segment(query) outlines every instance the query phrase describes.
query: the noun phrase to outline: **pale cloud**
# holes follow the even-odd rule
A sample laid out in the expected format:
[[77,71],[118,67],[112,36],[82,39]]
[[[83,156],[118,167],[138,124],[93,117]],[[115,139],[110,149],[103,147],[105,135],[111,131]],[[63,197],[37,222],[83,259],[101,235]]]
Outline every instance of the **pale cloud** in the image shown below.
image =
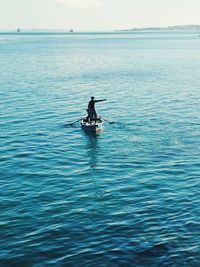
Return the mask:
[[102,5],[102,4],[101,0],[57,0],[57,2],[72,8],[87,8],[85,9],[91,8],[98,7]]

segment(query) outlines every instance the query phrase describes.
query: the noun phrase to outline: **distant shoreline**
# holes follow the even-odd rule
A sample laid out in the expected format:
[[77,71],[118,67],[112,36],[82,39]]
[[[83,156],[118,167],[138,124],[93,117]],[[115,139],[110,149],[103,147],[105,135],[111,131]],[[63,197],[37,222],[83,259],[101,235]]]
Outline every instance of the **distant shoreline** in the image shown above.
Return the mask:
[[128,29],[106,30],[101,30],[93,31],[87,30],[89,31],[78,30],[76,31],[60,29],[22,29],[24,28],[18,29],[20,28],[14,29],[5,29],[0,30],[0,34],[49,34],[74,34],[93,33],[117,33],[121,32],[125,33],[128,32],[147,31],[200,31],[200,25],[175,25],[177,26],[157,27],[148,27],[138,28],[136,27]]
[[118,31],[137,31],[146,30],[144,31],[153,30],[168,30],[172,31],[179,30],[200,30],[200,25],[178,25],[174,26],[160,27],[151,27],[137,28],[137,27],[130,29],[123,29]]

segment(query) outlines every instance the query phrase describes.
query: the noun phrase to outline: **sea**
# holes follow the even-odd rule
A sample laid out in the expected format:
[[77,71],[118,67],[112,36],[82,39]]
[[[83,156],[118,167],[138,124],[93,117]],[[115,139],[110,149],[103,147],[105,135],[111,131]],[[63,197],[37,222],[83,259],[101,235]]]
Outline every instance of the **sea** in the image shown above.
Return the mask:
[[[200,68],[200,33],[196,31],[160,31],[149,31],[85,33],[8,33],[0,33],[0,267],[171,267],[200,267]],[[92,95],[97,99],[107,98],[106,102],[96,103],[97,113],[105,119],[104,126],[101,132],[94,134],[83,131],[77,121],[86,115],[87,105]]]

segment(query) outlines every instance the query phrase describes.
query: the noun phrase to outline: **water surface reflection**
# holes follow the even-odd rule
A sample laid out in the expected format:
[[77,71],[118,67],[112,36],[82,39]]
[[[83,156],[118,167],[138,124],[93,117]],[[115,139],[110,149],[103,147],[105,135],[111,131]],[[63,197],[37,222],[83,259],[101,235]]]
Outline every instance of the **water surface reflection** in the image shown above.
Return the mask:
[[87,151],[86,155],[89,161],[89,164],[92,169],[95,169],[97,167],[98,163],[98,158],[99,148],[98,143],[99,135],[100,133],[96,134],[98,133],[88,132],[86,132],[84,133],[87,141],[86,145]]

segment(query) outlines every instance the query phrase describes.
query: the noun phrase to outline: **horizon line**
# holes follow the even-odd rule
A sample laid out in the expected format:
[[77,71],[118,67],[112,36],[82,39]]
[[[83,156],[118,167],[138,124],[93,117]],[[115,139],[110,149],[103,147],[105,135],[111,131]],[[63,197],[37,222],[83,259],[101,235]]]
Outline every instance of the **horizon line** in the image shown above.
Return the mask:
[[16,27],[15,29],[11,28],[7,29],[0,29],[0,32],[16,32],[20,33],[27,32],[57,32],[70,33],[89,32],[103,32],[122,31],[130,31],[139,30],[156,29],[166,29],[185,28],[192,28],[190,29],[200,28],[200,24],[177,24],[179,25],[160,26],[154,26],[138,27],[134,27],[119,29],[102,29],[97,30],[81,29],[76,29],[78,30],[71,28],[67,29],[57,28],[53,29],[55,28],[30,28]]

